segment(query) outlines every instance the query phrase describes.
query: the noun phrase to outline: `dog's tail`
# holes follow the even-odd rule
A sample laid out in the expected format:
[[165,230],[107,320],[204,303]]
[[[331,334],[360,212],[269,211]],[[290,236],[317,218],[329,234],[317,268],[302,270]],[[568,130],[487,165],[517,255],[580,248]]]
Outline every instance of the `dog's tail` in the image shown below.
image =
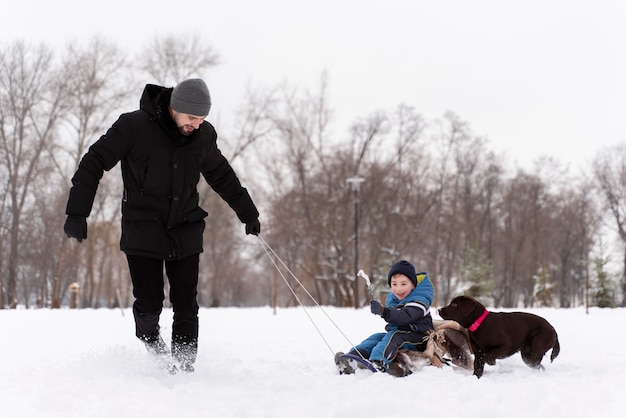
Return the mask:
[[551,357],[550,355],[551,362],[553,362],[560,352],[560,345],[557,337],[556,341],[552,348]]

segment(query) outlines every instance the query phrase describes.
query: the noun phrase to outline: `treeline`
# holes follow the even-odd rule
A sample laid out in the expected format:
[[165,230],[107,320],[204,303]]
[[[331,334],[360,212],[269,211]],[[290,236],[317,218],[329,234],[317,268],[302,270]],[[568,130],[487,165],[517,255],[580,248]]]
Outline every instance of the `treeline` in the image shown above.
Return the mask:
[[[545,306],[572,307],[588,303],[599,306],[623,305],[626,292],[624,277],[626,230],[626,147],[602,150],[587,169],[577,174],[554,159],[539,159],[532,170],[515,167],[506,156],[494,153],[485,139],[472,133],[469,124],[450,111],[437,120],[427,120],[411,105],[401,104],[391,112],[382,110],[355,121],[347,132],[333,131],[333,109],[328,101],[327,82],[322,74],[318,92],[304,91],[286,85],[253,87],[246,95],[231,127],[217,126],[221,149],[235,167],[261,211],[262,237],[281,259],[268,255],[257,238],[246,237],[233,212],[205,185],[201,186],[202,206],[209,211],[199,285],[199,303],[203,306],[295,305],[298,297],[308,304],[305,288],[321,305],[362,306],[368,298],[366,286],[356,278],[355,265],[369,273],[377,293],[386,289],[386,271],[395,260],[405,257],[431,276],[440,306],[459,293],[476,296],[495,306]],[[17,41],[0,45],[0,307],[128,307],[133,301],[125,257],[119,250],[121,182],[118,166],[103,177],[89,222],[88,239],[81,244],[66,238],[62,229],[70,178],[87,148],[124,112],[135,109],[145,83],[171,86],[190,76],[205,77],[220,59],[201,37],[193,33],[186,38],[158,37],[134,57],[101,37],[70,45],[59,53],[44,44],[34,45]],[[612,267],[613,235],[619,240],[618,269]],[[358,189],[346,180],[361,177]]]

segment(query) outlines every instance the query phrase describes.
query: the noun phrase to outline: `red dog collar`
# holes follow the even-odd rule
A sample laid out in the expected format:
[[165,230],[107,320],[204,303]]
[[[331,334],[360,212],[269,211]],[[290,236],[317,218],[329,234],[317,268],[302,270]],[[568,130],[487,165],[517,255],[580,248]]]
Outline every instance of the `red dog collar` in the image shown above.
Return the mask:
[[471,332],[473,332],[477,330],[483,321],[487,316],[489,312],[486,308],[483,313],[468,329]]

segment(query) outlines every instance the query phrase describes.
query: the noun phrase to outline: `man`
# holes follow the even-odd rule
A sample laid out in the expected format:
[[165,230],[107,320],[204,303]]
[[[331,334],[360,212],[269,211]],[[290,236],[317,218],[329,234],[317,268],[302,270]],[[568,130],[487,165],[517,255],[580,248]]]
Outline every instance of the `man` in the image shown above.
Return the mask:
[[127,257],[135,300],[133,308],[137,337],[143,341],[150,352],[163,358],[169,351],[159,332],[159,318],[163,305],[164,296],[163,266],[170,284],[170,300],[173,306],[172,355],[183,370],[191,372],[197,355],[198,317],[197,291],[199,256],[202,251],[205,211],[200,207],[197,186],[201,174],[209,184],[234,211],[245,227],[246,234],[258,235],[260,231],[259,214],[250,196],[217,146],[217,135],[213,126],[205,120],[211,107],[210,93],[202,79],[187,79],[172,89],[148,84],[141,97],[139,110],[123,114],[84,155],[73,178],[66,209],[67,218],[64,228],[66,235],[81,242],[87,238],[87,222],[102,173],[111,169],[120,161],[124,187],[121,205],[122,219],[120,247]]

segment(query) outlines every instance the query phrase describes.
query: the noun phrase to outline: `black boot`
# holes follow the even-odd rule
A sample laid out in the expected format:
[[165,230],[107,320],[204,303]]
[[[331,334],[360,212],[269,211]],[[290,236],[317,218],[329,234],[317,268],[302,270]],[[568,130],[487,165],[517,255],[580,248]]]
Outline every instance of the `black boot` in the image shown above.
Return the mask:
[[178,337],[174,337],[172,344],[172,354],[175,360],[179,363],[182,370],[190,373],[194,371],[194,365],[197,355],[197,341],[198,340]]
[[352,374],[356,371],[354,369],[350,363],[351,363],[348,359],[344,358],[340,358],[340,356],[344,354],[343,352],[337,352],[335,355],[335,363],[338,369],[340,374]]
[[177,368],[171,358],[169,349],[159,334],[155,336],[142,336],[138,338],[143,341],[149,354],[153,355],[159,367],[166,370],[171,374],[175,374],[177,372]]
[[157,334],[156,336],[145,336],[139,337],[144,343],[149,353],[156,356],[166,355],[170,352],[168,348],[161,336]]

